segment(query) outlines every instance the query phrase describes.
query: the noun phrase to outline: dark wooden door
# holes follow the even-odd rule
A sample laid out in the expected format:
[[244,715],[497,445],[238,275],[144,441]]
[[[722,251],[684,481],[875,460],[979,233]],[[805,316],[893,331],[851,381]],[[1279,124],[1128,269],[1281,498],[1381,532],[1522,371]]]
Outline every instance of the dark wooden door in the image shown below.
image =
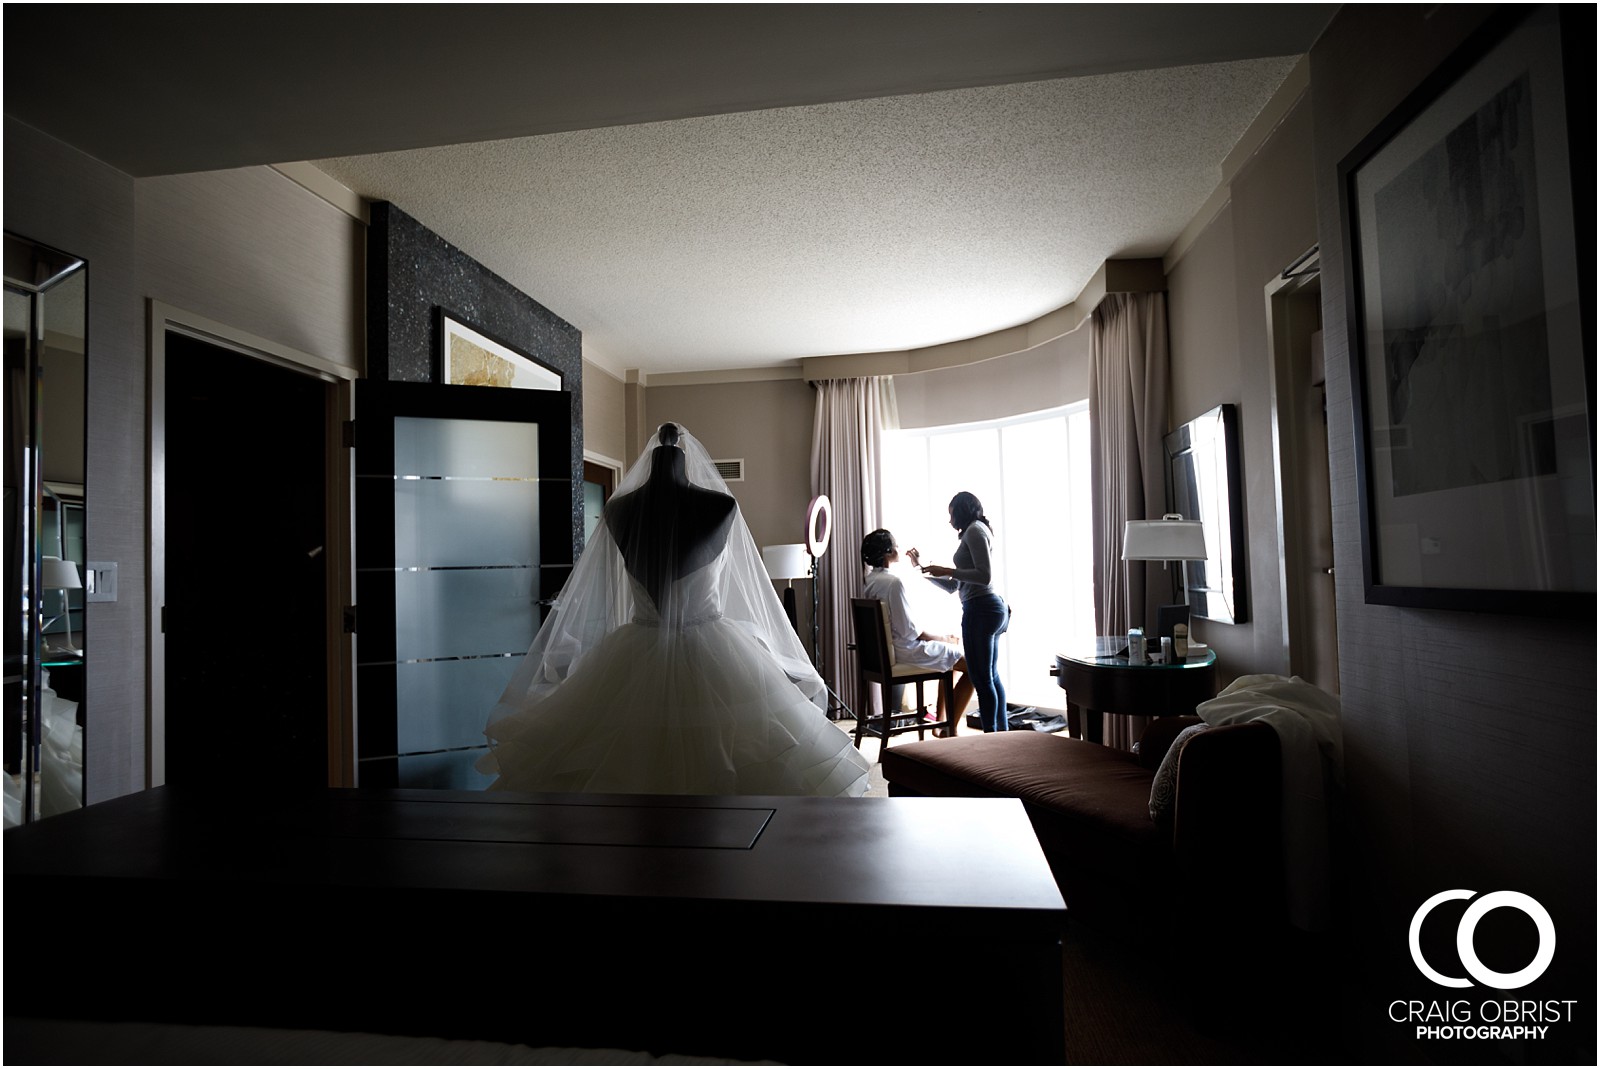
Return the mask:
[[165,665],[166,673],[165,782],[178,786],[204,782],[254,787],[323,786],[328,782],[327,602],[331,559],[327,539],[328,408],[334,386],[327,381],[177,332],[166,337],[165,412]]

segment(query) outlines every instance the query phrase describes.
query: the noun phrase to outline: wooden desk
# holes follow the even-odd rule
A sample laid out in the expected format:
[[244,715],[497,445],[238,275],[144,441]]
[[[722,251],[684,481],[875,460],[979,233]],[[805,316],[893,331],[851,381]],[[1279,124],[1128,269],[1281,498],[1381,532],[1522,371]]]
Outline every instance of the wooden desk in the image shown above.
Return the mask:
[[1151,716],[1191,715],[1198,704],[1216,696],[1215,652],[1208,650],[1203,657],[1171,665],[1150,664],[1129,665],[1126,655],[1112,652],[1126,642],[1111,638],[1097,640],[1097,649],[1057,655],[1054,674],[1067,696],[1070,732],[1079,737],[1100,744],[1103,734],[1099,713]]
[[[1064,1060],[1060,941],[1066,911],[1020,802],[1013,799],[719,798],[334,790],[257,799],[168,786],[5,832],[7,1014],[326,1028],[817,1063],[1059,1063]],[[1005,1018],[955,1005],[936,1017],[889,1011],[888,990],[929,995],[1003,977]]]

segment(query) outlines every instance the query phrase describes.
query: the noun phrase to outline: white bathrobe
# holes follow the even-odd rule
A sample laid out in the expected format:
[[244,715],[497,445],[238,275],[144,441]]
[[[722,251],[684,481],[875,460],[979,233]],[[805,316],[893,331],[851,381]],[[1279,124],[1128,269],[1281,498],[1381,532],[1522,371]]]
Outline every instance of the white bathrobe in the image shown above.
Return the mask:
[[1306,931],[1321,931],[1330,927],[1332,888],[1329,795],[1342,779],[1342,742],[1339,699],[1300,679],[1264,674],[1239,677],[1215,698],[1198,706],[1196,712],[1210,727],[1261,720],[1276,730],[1280,743],[1282,780],[1281,821],[1288,911],[1292,924]]

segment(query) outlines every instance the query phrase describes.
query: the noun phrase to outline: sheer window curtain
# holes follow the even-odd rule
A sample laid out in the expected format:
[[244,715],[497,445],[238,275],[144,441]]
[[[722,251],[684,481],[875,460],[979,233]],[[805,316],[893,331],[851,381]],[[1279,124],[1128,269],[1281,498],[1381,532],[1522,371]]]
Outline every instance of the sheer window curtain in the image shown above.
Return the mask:
[[[1162,579],[1160,564],[1121,561],[1123,529],[1128,519],[1160,518],[1166,507],[1164,438],[1167,432],[1169,359],[1165,293],[1119,293],[1108,295],[1094,312],[1089,384],[1091,435],[1091,475],[1094,509],[1093,550],[1095,558],[1096,625],[1099,635],[1124,635],[1130,626],[1154,627],[1156,606],[1164,602],[1170,581]],[[1108,717],[1104,737],[1108,743],[1128,750],[1144,728],[1145,717]]]
[[831,546],[820,564],[818,576],[822,676],[853,712],[860,712],[866,697],[857,691],[855,666],[847,647],[850,641],[849,599],[862,595],[864,573],[859,561],[859,548],[864,534],[882,525],[882,432],[899,428],[892,378],[884,376],[816,381],[816,405],[811,460],[811,493],[828,495],[835,510]]

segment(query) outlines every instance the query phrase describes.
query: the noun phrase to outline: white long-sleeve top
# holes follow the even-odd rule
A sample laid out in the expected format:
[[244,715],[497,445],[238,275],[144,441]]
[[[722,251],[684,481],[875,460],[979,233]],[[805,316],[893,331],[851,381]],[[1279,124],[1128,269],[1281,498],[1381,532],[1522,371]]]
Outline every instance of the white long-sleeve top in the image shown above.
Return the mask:
[[952,667],[962,657],[962,649],[946,642],[920,639],[921,629],[912,621],[909,600],[901,579],[886,568],[876,567],[871,570],[865,582],[865,596],[884,602],[888,611],[892,644],[896,662],[943,671]]

